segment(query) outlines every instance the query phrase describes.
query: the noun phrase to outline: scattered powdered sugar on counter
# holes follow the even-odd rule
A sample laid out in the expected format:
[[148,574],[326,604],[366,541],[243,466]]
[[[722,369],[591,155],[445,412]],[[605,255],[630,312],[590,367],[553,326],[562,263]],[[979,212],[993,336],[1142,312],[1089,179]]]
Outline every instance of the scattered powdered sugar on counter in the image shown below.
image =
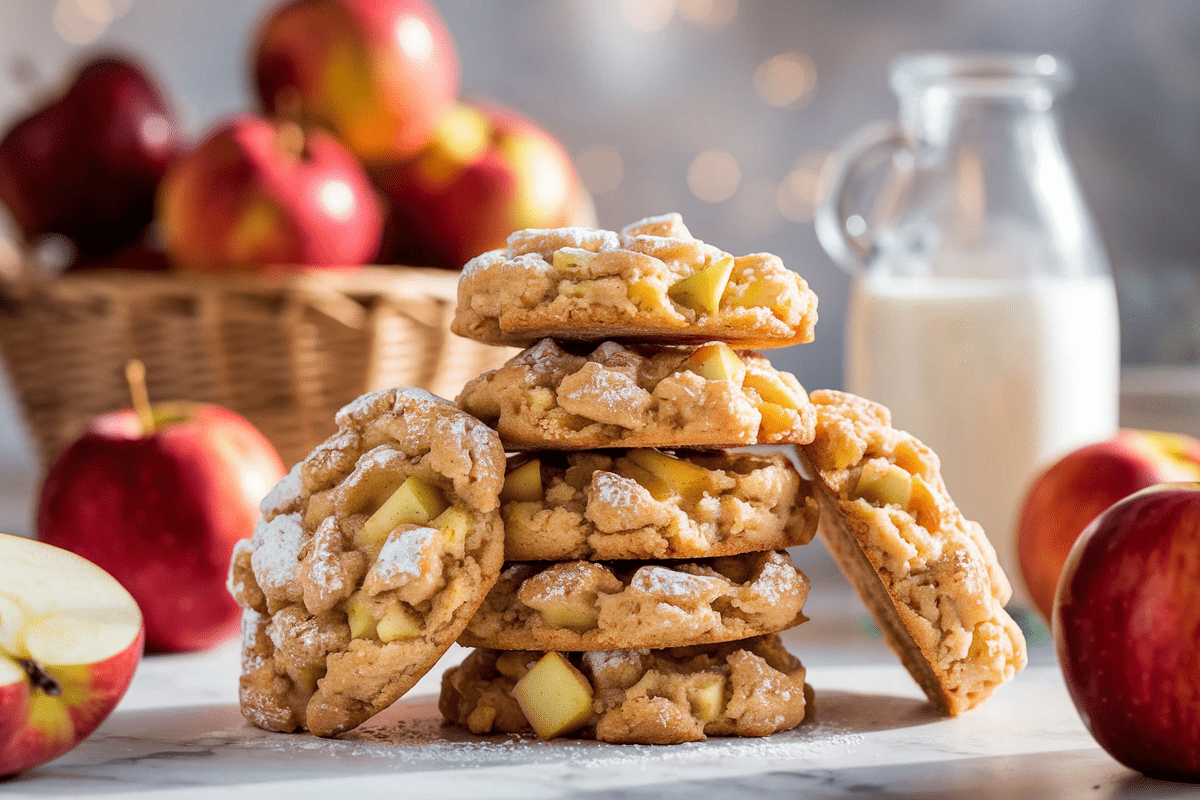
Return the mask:
[[604,768],[645,764],[711,764],[753,761],[794,766],[801,762],[856,748],[866,737],[837,727],[814,722],[803,723],[799,728],[762,738],[714,737],[706,741],[669,745],[612,744],[576,739],[539,740],[531,735],[497,735],[481,738],[432,717],[359,728],[336,739],[320,739],[306,734],[284,735],[246,729],[213,736],[234,739],[225,746],[263,753],[278,753],[293,757],[302,754],[306,762],[325,754],[333,760],[378,758],[403,763],[405,770],[414,771],[530,764],[561,764],[583,768]]

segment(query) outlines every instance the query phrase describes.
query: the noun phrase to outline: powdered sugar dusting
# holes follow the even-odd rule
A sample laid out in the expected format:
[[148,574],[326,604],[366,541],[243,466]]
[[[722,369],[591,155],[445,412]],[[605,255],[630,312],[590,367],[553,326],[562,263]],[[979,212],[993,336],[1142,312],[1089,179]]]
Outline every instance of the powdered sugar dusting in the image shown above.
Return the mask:
[[237,562],[240,555],[253,552],[253,544],[251,539],[241,539],[236,542],[231,554],[230,567],[227,578],[226,585],[227,590],[231,596],[238,598],[242,598],[244,586],[241,582],[235,582],[235,575],[233,567]]
[[460,280],[472,277],[475,273],[495,264],[503,262],[506,258],[505,251],[500,249],[485,252],[473,258],[464,265],[460,275]]
[[624,666],[639,666],[643,657],[649,654],[649,649],[618,649],[614,650],[585,652],[582,657],[584,663],[594,675],[609,669],[618,668]]
[[303,462],[297,462],[272,490],[265,496],[260,505],[260,511],[266,517],[271,517],[283,512],[300,500],[302,493],[302,482],[301,473]]
[[304,542],[301,513],[295,512],[260,521],[253,535],[253,553],[251,557],[252,570],[260,586],[265,590],[283,590],[296,578],[299,562],[299,554]]
[[340,550],[338,546],[341,536],[335,517],[329,516],[320,523],[315,534],[315,546],[307,562],[307,578],[316,586],[326,591],[337,592],[344,588],[345,580],[344,571],[337,559]]
[[634,574],[630,582],[632,588],[655,597],[669,601],[693,599],[702,595],[711,594],[714,590],[721,594],[728,587],[728,583],[720,578],[686,574],[658,565],[640,567]]
[[781,600],[784,592],[788,591],[796,579],[796,571],[794,566],[787,561],[786,557],[777,552],[773,552],[763,566],[751,586],[751,590],[767,601],[775,603]]
[[549,252],[564,247],[573,247],[595,252],[619,248],[619,236],[611,231],[582,227],[564,227],[555,229],[528,229],[514,232],[507,240],[507,251],[509,258],[532,252],[543,252],[548,244],[551,248]]
[[600,402],[612,410],[640,401],[647,394],[646,390],[638,386],[634,380],[623,373],[601,370],[595,372],[589,380],[572,390],[565,392],[563,396],[569,399]]
[[640,486],[636,481],[608,472],[598,471],[592,476],[598,502],[615,509],[624,509],[633,507],[636,502],[636,492]]
[[422,560],[436,544],[441,535],[436,529],[425,527],[414,527],[403,531],[398,535],[392,534],[384,544],[371,571],[373,576],[372,582],[379,581],[381,585],[391,586],[419,577],[422,573]]

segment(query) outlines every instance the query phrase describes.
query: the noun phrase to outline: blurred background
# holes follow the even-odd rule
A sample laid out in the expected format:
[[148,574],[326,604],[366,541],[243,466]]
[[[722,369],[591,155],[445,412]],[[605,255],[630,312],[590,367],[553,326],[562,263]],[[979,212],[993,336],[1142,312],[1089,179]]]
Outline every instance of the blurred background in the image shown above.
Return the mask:
[[[1184,0],[1010,0],[815,1],[811,0],[434,0],[454,39],[462,65],[462,94],[496,100],[532,118],[565,143],[594,199],[601,226],[616,228],[647,215],[679,211],[695,235],[734,253],[772,251],[807,279],[821,300],[816,342],[771,354],[777,366],[794,372],[808,389],[841,387],[843,326],[848,280],[824,254],[812,230],[812,217],[829,151],[863,123],[895,117],[896,104],[887,84],[887,65],[900,52],[925,49],[1034,51],[1062,55],[1074,66],[1075,86],[1059,103],[1065,143],[1111,258],[1121,309],[1121,349],[1128,391],[1136,394],[1155,382],[1189,382],[1188,373],[1163,368],[1200,362],[1200,20],[1200,5]],[[216,120],[255,105],[247,76],[248,46],[268,0],[6,0],[0,7],[0,119],[6,127],[72,78],[75,65],[98,50],[120,49],[139,58],[173,98],[188,134],[196,137]],[[6,389],[0,408],[0,470],[7,496],[28,498],[38,477],[26,435]],[[30,527],[28,513],[0,521],[0,528],[22,533]]]

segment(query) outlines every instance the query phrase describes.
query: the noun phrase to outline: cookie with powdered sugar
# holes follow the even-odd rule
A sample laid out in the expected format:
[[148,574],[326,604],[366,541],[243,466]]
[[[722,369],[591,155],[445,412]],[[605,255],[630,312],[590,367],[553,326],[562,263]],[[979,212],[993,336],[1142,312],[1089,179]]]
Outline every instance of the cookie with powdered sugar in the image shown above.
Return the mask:
[[[720,644],[666,649],[611,650],[559,654],[586,683],[592,700],[590,713],[584,713],[562,735],[626,744],[669,744],[703,740],[710,736],[762,737],[798,726],[812,710],[812,690],[805,682],[805,667],[785,649],[777,634]],[[544,656],[540,652],[479,649],[444,674],[438,707],[446,719],[479,734],[525,733],[532,728],[513,689]]]
[[541,338],[594,342],[610,339],[667,343],[695,343],[720,339],[741,348],[772,348],[812,341],[817,315],[817,298],[802,277],[786,268],[778,256],[761,253],[735,257],[693,237],[677,212],[635,222],[619,232],[586,228],[530,229],[511,234],[504,249],[487,252],[470,261],[462,270],[453,332],[486,343],[525,346]]
[[799,449],[817,479],[814,484],[821,507],[819,533],[878,624],[888,642],[931,701],[943,713],[954,715],[978,705],[1023,668],[1027,659],[1023,634],[1004,608],[1012,590],[980,525],[965,519],[946,491],[936,453],[912,436],[893,427],[886,407],[842,391],[817,391],[811,396],[818,415],[816,440]]
[[806,620],[802,612],[809,588],[808,579],[795,567],[786,551],[768,551],[737,556],[690,561],[642,562],[517,562],[506,565],[501,576],[458,640],[464,646],[506,650],[576,651],[677,647],[734,640],[785,630]]
[[252,537],[237,547],[230,569],[229,590],[244,608],[241,704],[244,716],[257,727],[279,731],[306,729],[326,737],[353,728],[398,699],[424,675],[459,635],[496,580],[503,560],[503,528],[498,509],[505,468],[505,454],[496,433],[449,402],[416,388],[378,390],[361,397],[337,413],[338,431],[295,466],[262,503],[263,519]]
[[497,368],[470,381],[456,399],[462,408],[495,428],[509,449],[587,449],[621,447],[723,448],[776,443],[798,444],[812,441],[815,417],[803,386],[789,373],[774,369],[765,357],[750,351],[737,352],[721,341],[695,346],[670,347],[624,344],[608,341],[579,350],[545,338]]
[[505,558],[510,561],[585,559],[589,560],[710,558],[807,544],[816,532],[818,507],[809,482],[800,476],[791,460],[782,452],[723,451],[677,451],[672,453],[651,449],[591,451],[542,451],[512,456],[502,496],[501,513],[505,523]]

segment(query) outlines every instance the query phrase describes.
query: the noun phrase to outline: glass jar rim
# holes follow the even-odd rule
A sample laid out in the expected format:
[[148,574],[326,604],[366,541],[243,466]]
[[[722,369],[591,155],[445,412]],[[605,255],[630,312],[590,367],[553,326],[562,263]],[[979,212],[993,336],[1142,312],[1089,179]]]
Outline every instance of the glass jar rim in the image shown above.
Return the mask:
[[1007,53],[1001,52],[920,52],[903,54],[894,59],[890,68],[890,82],[894,91],[899,95],[918,93],[934,87],[959,93],[983,96],[1013,96],[1035,91],[1057,93],[1071,86],[1072,73],[1069,63],[1060,57],[1050,54]]

